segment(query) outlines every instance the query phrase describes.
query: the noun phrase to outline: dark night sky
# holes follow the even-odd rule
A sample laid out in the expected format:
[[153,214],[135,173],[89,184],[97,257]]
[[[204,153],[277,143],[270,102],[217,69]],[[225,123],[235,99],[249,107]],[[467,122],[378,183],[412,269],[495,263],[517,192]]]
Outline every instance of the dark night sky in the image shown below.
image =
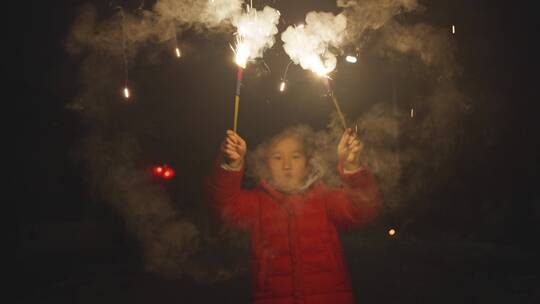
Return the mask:
[[[433,233],[419,236],[437,240],[439,232],[465,231],[480,241],[484,237],[497,243],[533,248],[540,217],[538,186],[538,132],[540,125],[536,117],[538,77],[535,72],[537,31],[531,9],[508,1],[429,1],[424,20],[440,27],[457,24],[457,61],[464,71],[457,84],[475,102],[473,114],[466,120],[467,130],[456,164],[456,180],[430,197],[448,202],[442,210],[438,207],[428,208],[413,229],[420,230],[436,226]],[[25,266],[22,274],[33,277],[30,284],[36,290],[48,280],[60,283],[70,270],[83,268],[82,264],[104,265],[129,260],[128,271],[136,272],[140,261],[136,243],[124,229],[121,217],[88,190],[82,166],[69,157],[73,147],[88,130],[74,112],[64,109],[80,88],[78,77],[79,61],[66,53],[63,45],[83,1],[36,1],[24,10],[27,14],[22,25],[22,67],[16,77],[18,96],[15,100],[22,111],[25,127],[16,140],[17,154],[24,155],[23,176],[19,181],[22,191],[17,202],[18,219],[17,258]],[[200,68],[202,54],[191,48],[181,62],[172,69],[165,69],[155,84],[147,84],[140,96],[151,96],[154,90],[162,90],[158,83],[171,79],[182,84],[182,90],[166,88],[157,95],[167,95],[182,102],[169,104],[147,115],[162,115],[163,133],[158,137],[148,138],[142,141],[154,147],[146,147],[148,161],[164,160],[176,167],[188,163],[165,188],[186,200],[197,200],[199,184],[218,146],[221,134],[228,127],[229,107],[215,105],[223,100],[232,101],[232,95],[224,97],[212,91],[222,92],[234,86],[233,67],[219,64],[206,85],[190,80],[191,69]],[[295,120],[294,116],[303,111],[301,104],[290,102],[302,94],[301,90],[293,88],[287,97],[282,97],[254,80],[247,80],[246,99],[260,95],[274,103],[276,109],[286,109],[293,113],[289,116],[274,112],[266,117],[256,116],[273,107],[250,105],[246,100],[244,113],[257,113],[241,122],[248,126],[255,126],[259,118],[264,125],[274,119],[280,121],[274,126],[264,126],[260,132],[251,128],[244,133],[248,140],[254,143]],[[287,6],[290,20],[299,20],[311,6],[325,7],[333,1],[294,1],[293,5],[281,1],[270,1],[283,12]],[[492,213],[502,213],[503,229],[494,237],[486,236],[484,229],[474,223]],[[145,73],[155,75],[163,66],[140,63],[133,73],[134,82],[143,82]],[[217,50],[205,52],[211,56],[210,63],[222,60],[218,44],[228,42],[225,34],[212,44]],[[306,118],[307,122],[319,129],[325,125],[323,110]],[[270,65],[280,71],[286,61],[278,54],[281,50],[275,49],[269,56],[275,59]],[[42,264],[59,263],[59,259],[69,260],[69,266],[56,265],[56,272]],[[144,118],[145,101],[140,98],[138,108],[132,109]],[[107,1],[92,2],[107,15]],[[345,106],[345,110],[358,114],[363,109]],[[194,45],[206,43],[189,36]],[[147,286],[161,283],[145,278]],[[127,1],[129,7],[137,7],[137,1]],[[271,77],[274,88],[279,75]],[[301,77],[302,72],[298,70],[292,74]],[[484,202],[499,202],[496,207]],[[211,98],[219,99],[203,105]]]

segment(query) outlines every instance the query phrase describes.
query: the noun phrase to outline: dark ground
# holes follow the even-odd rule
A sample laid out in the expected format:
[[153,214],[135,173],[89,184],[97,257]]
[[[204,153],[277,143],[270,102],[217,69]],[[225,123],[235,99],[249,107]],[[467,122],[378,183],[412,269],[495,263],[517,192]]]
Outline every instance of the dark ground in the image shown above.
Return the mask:
[[[500,244],[488,242],[404,240],[400,237],[381,239],[364,239],[350,234],[343,237],[355,294],[360,303],[540,303],[540,285],[538,253],[531,249],[520,248],[514,244]],[[197,283],[191,277],[166,278],[147,273],[142,270],[136,252],[120,231],[111,232],[98,228],[104,223],[58,223],[58,229],[80,229],[79,239],[61,240],[62,236],[73,235],[56,230],[54,234],[60,248],[43,251],[38,239],[28,242],[23,255],[18,256],[17,262],[21,267],[22,283],[25,287],[19,298],[24,303],[210,303],[214,302],[233,303],[249,303],[250,290],[247,273],[230,280],[216,283]],[[52,229],[48,227],[34,227],[42,232],[34,232],[35,237],[44,232],[43,228]]]

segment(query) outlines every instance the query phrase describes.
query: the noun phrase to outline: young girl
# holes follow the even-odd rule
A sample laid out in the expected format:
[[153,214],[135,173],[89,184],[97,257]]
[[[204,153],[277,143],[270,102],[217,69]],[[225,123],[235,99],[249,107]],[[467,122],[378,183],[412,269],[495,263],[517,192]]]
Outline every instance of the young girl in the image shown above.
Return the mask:
[[338,189],[332,189],[321,182],[322,170],[314,160],[316,155],[312,142],[298,132],[301,126],[283,131],[257,150],[263,161],[258,164],[259,186],[252,190],[241,189],[241,185],[247,148],[246,143],[239,135],[229,130],[221,147],[221,154],[207,185],[214,205],[227,223],[248,231],[251,235],[252,279],[254,291],[253,304],[329,303],[334,304],[354,303],[350,282],[337,230],[362,225],[373,219],[380,204],[376,183],[366,167],[360,163],[359,158],[363,145],[351,129],[346,130],[337,145],[338,171],[344,186]]

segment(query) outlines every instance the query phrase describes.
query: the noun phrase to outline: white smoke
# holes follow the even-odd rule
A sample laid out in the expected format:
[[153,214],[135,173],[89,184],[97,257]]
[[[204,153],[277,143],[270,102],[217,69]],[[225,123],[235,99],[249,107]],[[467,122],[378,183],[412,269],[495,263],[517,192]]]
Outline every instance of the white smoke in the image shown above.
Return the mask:
[[170,21],[175,21],[181,24],[199,24],[207,28],[214,28],[220,26],[225,23],[231,23],[234,16],[238,16],[241,12],[243,1],[239,0],[187,0],[182,1],[174,0],[158,0],[152,10],[158,15],[160,19],[164,19]]
[[360,1],[356,0],[337,0],[337,6],[343,9],[343,13],[346,17],[348,22],[347,37],[347,42],[355,43],[363,37],[368,30],[376,30],[382,27],[394,17],[400,14],[421,9],[421,8],[417,0],[364,0]]
[[310,70],[320,75],[326,75],[334,69],[337,61],[336,56],[330,48],[339,48],[344,39],[346,32],[347,21],[344,15],[340,14],[336,16],[331,13],[323,12],[309,12],[306,16],[306,22],[305,26],[289,26],[281,36],[283,43],[284,50],[295,64],[300,64],[302,68]]
[[280,15],[279,11],[267,6],[266,6],[260,11],[252,8],[234,19],[233,22],[237,29],[238,40],[237,51],[237,63],[244,68],[247,60],[253,60],[262,57],[264,50],[273,46],[275,40],[274,36],[278,33],[277,25],[279,21]]

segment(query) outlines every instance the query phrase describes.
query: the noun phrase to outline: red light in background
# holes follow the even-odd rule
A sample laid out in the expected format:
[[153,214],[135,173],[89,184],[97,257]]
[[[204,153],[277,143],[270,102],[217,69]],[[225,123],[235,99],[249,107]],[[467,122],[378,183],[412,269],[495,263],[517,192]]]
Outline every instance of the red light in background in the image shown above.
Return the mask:
[[166,179],[171,179],[175,174],[173,169],[171,168],[167,168],[163,173],[163,177]]
[[155,166],[153,169],[153,171],[154,175],[158,176],[162,176],[164,172],[164,168],[161,166]]
[[175,171],[167,165],[165,164],[161,165],[157,165],[152,167],[152,171],[154,176],[165,179],[172,179],[175,175]]

